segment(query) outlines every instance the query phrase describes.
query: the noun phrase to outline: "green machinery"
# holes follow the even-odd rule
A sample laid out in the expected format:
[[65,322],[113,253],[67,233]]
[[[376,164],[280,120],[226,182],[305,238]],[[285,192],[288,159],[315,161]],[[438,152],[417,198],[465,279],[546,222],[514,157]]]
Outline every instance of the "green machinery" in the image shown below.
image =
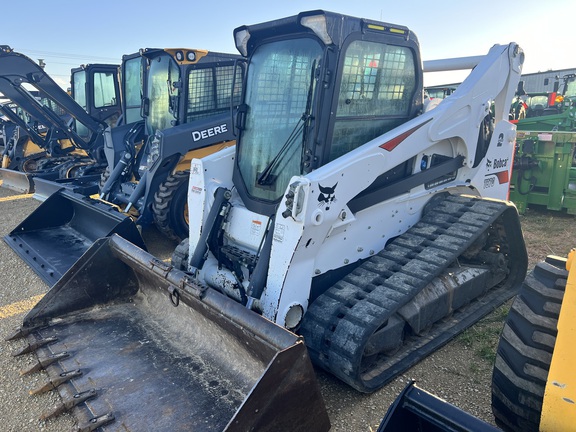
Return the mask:
[[[576,214],[576,76],[572,74],[563,77],[563,87],[560,93],[558,82],[553,93],[546,96],[534,95],[528,102],[527,118],[518,120],[517,129],[516,152],[511,183],[510,198],[522,213],[531,205],[545,206],[549,210],[566,211],[571,214]],[[542,98],[541,111],[537,103]]]
[[576,214],[576,132],[560,131],[517,131],[516,151],[510,193],[510,200],[515,203],[520,213],[524,213],[529,205],[541,205],[550,210],[565,210],[571,214]]

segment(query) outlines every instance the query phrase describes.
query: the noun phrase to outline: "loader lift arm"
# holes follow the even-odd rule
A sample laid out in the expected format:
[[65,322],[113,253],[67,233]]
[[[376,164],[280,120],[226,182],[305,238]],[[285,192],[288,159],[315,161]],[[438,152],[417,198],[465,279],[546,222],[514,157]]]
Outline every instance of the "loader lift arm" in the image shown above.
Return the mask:
[[[100,155],[96,154],[103,144],[102,134],[106,125],[94,119],[79,105],[38,65],[26,56],[13,51],[9,46],[1,45],[0,53],[0,92],[27,111],[47,127],[55,129],[53,133],[56,139],[67,137],[71,139],[77,147],[87,151],[96,158]],[[50,109],[41,105],[22,85],[27,84],[40,91],[42,96],[47,97],[67,112],[75,119],[87,127],[90,133],[88,139],[80,137],[74,130],[67,125]]]
[[11,109],[8,104],[0,104],[0,113],[4,114],[9,120],[22,129],[26,131],[34,143],[43,148],[46,148],[47,144],[45,138],[36,131],[35,128],[30,125],[26,122]]
[[[70,137],[69,128],[64,122],[47,107],[43,106],[29,93],[25,89],[14,87],[5,77],[0,77],[0,91],[6,95],[33,119],[46,128],[46,132],[43,139],[34,142],[51,154],[58,155],[62,153],[58,140],[65,139]],[[28,131],[29,124],[23,128]],[[17,123],[22,127],[22,121]],[[78,146],[72,140],[73,146]]]

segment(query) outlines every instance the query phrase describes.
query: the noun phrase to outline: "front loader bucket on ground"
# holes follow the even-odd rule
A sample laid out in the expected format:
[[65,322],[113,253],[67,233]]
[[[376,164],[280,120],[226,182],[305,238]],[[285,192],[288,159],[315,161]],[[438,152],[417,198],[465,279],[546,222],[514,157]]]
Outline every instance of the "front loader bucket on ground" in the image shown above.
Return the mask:
[[216,291],[196,285],[188,275],[171,267],[117,235],[97,241],[28,314],[21,329],[15,336],[27,336],[31,347],[43,346],[37,350],[38,364],[45,365],[55,359],[46,369],[51,382],[46,388],[56,387],[64,401],[63,406],[72,406],[67,401],[80,401],[72,410],[81,425],[101,422],[103,431],[284,431],[327,431],[330,426],[322,397],[304,344],[301,338],[269,321]]
[[445,401],[417,387],[414,382],[410,382],[391,405],[377,431],[378,432],[416,431],[427,432],[455,431],[480,432],[499,432],[499,429],[491,425]]
[[114,208],[104,203],[64,190],[59,190],[51,195],[32,213],[9,234],[4,238],[6,242],[48,285],[52,286],[80,257],[97,239],[117,233],[140,247],[145,248],[144,242],[136,226],[130,218],[120,213]]
[[13,170],[5,168],[0,168],[0,178],[2,181],[2,187],[16,192],[26,194],[34,192],[34,184],[32,176],[23,172]]

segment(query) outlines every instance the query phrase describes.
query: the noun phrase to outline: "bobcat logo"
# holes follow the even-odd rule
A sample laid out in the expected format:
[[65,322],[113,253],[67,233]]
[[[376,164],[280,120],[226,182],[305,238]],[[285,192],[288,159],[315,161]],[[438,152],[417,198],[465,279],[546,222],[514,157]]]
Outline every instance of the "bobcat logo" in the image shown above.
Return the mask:
[[336,201],[335,192],[338,182],[332,187],[325,187],[319,184],[320,193],[318,197],[319,205],[320,206],[326,205],[326,210],[330,210],[329,204],[330,204]]
[[492,161],[488,159],[486,159],[486,167],[487,169],[491,169],[492,165]]
[[502,147],[504,140],[504,134],[502,133],[500,133],[498,137],[497,146],[498,147]]

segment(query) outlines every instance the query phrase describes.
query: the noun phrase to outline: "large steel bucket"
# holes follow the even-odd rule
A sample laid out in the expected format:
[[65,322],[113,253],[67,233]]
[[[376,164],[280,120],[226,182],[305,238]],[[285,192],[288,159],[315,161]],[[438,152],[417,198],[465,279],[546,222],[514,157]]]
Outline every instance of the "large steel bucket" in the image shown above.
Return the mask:
[[[19,335],[26,335],[33,348],[49,343],[36,351],[41,365],[57,359],[45,368],[64,400],[63,405],[73,410],[81,425],[101,424],[104,431],[190,431],[194,430],[235,431],[326,431],[331,427],[306,348],[301,338],[269,321],[216,291],[196,285],[188,275],[155,258],[116,234],[96,242],[47,294],[26,317]],[[60,384],[63,378],[72,375],[72,379]],[[79,402],[73,409],[68,401]]]
[[145,250],[144,242],[134,222],[127,216],[120,213],[113,207],[102,202],[65,190],[59,190],[46,198],[41,205],[4,238],[6,242],[48,285],[52,286],[81,256],[97,239],[117,233]]
[[33,177],[27,173],[5,168],[0,168],[0,178],[2,181],[2,187],[16,192],[26,194],[34,192],[34,188]]

